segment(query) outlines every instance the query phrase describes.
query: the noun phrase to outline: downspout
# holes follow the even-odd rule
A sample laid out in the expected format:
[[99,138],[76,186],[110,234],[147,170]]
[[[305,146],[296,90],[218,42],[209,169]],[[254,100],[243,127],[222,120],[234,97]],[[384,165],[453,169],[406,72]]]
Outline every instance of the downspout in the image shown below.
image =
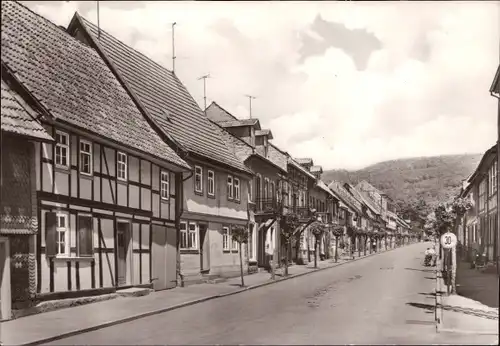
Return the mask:
[[184,287],[184,277],[181,270],[181,263],[180,242],[181,238],[180,225],[182,215],[184,210],[183,199],[183,188],[184,182],[191,178],[195,171],[190,171],[187,177],[183,179],[183,173],[176,173],[176,182],[180,182],[175,185],[176,191],[176,215],[175,219],[176,231],[176,260],[177,282],[177,286]]
[[499,189],[500,181],[500,95],[496,94],[492,91],[490,91],[490,95],[498,99],[497,132],[497,193],[497,213],[496,211],[497,219],[497,228],[494,237],[494,254],[495,258],[494,259],[496,263],[497,269],[497,275],[500,275],[500,270],[499,266],[500,264],[499,247],[500,223],[500,193]]

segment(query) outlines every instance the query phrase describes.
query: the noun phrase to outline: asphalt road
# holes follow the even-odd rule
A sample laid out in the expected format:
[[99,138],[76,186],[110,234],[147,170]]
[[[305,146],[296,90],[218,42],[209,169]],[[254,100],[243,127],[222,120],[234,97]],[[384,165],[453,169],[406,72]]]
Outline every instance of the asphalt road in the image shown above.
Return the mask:
[[479,344],[491,343],[490,339],[473,336],[436,333],[434,321],[434,295],[435,282],[433,270],[422,266],[426,242],[401,248],[325,270],[224,298],[209,301],[180,309],[60,340],[53,342],[54,345],[141,344],[321,344]]

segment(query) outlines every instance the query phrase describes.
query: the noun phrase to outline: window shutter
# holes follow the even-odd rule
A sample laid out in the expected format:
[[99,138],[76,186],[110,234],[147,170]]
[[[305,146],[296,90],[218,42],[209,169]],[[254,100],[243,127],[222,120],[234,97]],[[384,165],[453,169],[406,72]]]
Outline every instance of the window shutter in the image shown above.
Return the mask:
[[57,220],[56,213],[52,212],[47,212],[45,218],[45,252],[47,257],[52,257],[56,256],[57,252],[56,245],[57,247],[57,232],[56,228],[57,224]]
[[92,217],[86,216],[78,216],[78,241],[79,239],[78,246],[79,256],[93,256],[93,244]]

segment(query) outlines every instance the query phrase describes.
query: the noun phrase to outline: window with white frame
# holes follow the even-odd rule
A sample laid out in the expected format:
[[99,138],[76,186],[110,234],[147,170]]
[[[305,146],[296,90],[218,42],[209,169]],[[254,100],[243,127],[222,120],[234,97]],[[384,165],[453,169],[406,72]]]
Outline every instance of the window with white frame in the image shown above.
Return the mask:
[[197,249],[197,243],[198,227],[198,223],[194,222],[189,222],[188,237],[188,245],[190,249]]
[[222,239],[223,249],[224,251],[228,251],[230,250],[229,243],[230,245],[230,240],[229,227],[223,227],[222,230]]
[[161,175],[160,179],[161,185],[161,198],[164,200],[168,200],[170,196],[170,187],[169,172],[163,171],[161,171]]
[[237,251],[238,249],[238,242],[232,238],[232,234],[230,234],[231,238],[232,248],[233,251]]
[[496,192],[497,184],[497,161],[495,161],[490,168],[489,176],[490,178],[490,185],[489,183],[490,191],[490,195],[494,194]]
[[248,181],[248,199],[251,203],[253,200],[253,187],[254,181],[253,179]]
[[229,199],[233,199],[234,194],[233,185],[233,177],[229,175],[228,174],[227,181],[227,195]]
[[194,183],[195,192],[202,193],[203,191],[203,171],[202,167],[198,166],[195,166],[195,170]]
[[180,246],[181,249],[187,249],[188,247],[188,240],[187,223],[183,221],[181,221],[180,224],[180,233],[181,237]]
[[197,250],[197,244],[198,224],[195,222],[191,222],[181,221],[180,225],[181,241],[180,248],[187,250]]
[[264,199],[268,199],[269,197],[269,180],[270,179],[266,178],[264,180],[264,186],[263,197]]
[[240,201],[240,179],[235,177],[234,180],[234,198],[236,201]]
[[84,140],[80,140],[80,172],[87,175],[91,175],[92,173],[92,143]]
[[118,152],[117,155],[117,176],[119,180],[127,180],[127,154],[126,154],[122,152]]
[[56,137],[55,158],[55,162],[56,166],[65,167],[65,168],[69,167],[69,136],[66,132],[56,131]]
[[70,256],[70,242],[69,235],[70,237],[68,226],[68,219],[67,214],[56,213],[56,251],[57,249],[56,256]]
[[208,195],[213,196],[215,195],[215,175],[214,171],[210,170],[209,169],[207,173],[208,179],[207,189]]

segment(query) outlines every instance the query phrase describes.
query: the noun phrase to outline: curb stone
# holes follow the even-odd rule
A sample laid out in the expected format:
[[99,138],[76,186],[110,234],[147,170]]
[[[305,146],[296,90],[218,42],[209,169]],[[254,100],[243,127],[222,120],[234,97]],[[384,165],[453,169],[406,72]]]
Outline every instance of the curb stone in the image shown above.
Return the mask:
[[[444,328],[444,321],[443,317],[444,313],[442,298],[442,294],[444,286],[444,282],[442,278],[442,274],[440,273],[439,269],[436,269],[436,287],[435,291],[436,303],[435,315],[436,319],[436,333],[451,333],[458,334],[475,335],[479,335],[498,336],[498,333],[468,330],[448,328]],[[435,267],[439,268],[439,264]]]
[[103,323],[95,326],[82,328],[74,331],[67,332],[54,336],[37,340],[22,344],[19,346],[32,345],[38,345],[43,343],[47,343],[85,333],[94,331],[105,328],[143,318],[155,315],[211,300],[225,297],[273,284],[325,270],[334,268],[345,264],[350,263],[376,255],[391,251],[415,244],[414,243],[403,246],[397,247],[379,252],[377,252],[343,262],[332,265],[322,268],[313,269],[313,270],[302,273],[290,275],[277,280],[272,280],[262,283],[250,286],[231,292],[209,296],[182,303],[151,311],[134,315],[124,318],[120,318],[116,320]]

